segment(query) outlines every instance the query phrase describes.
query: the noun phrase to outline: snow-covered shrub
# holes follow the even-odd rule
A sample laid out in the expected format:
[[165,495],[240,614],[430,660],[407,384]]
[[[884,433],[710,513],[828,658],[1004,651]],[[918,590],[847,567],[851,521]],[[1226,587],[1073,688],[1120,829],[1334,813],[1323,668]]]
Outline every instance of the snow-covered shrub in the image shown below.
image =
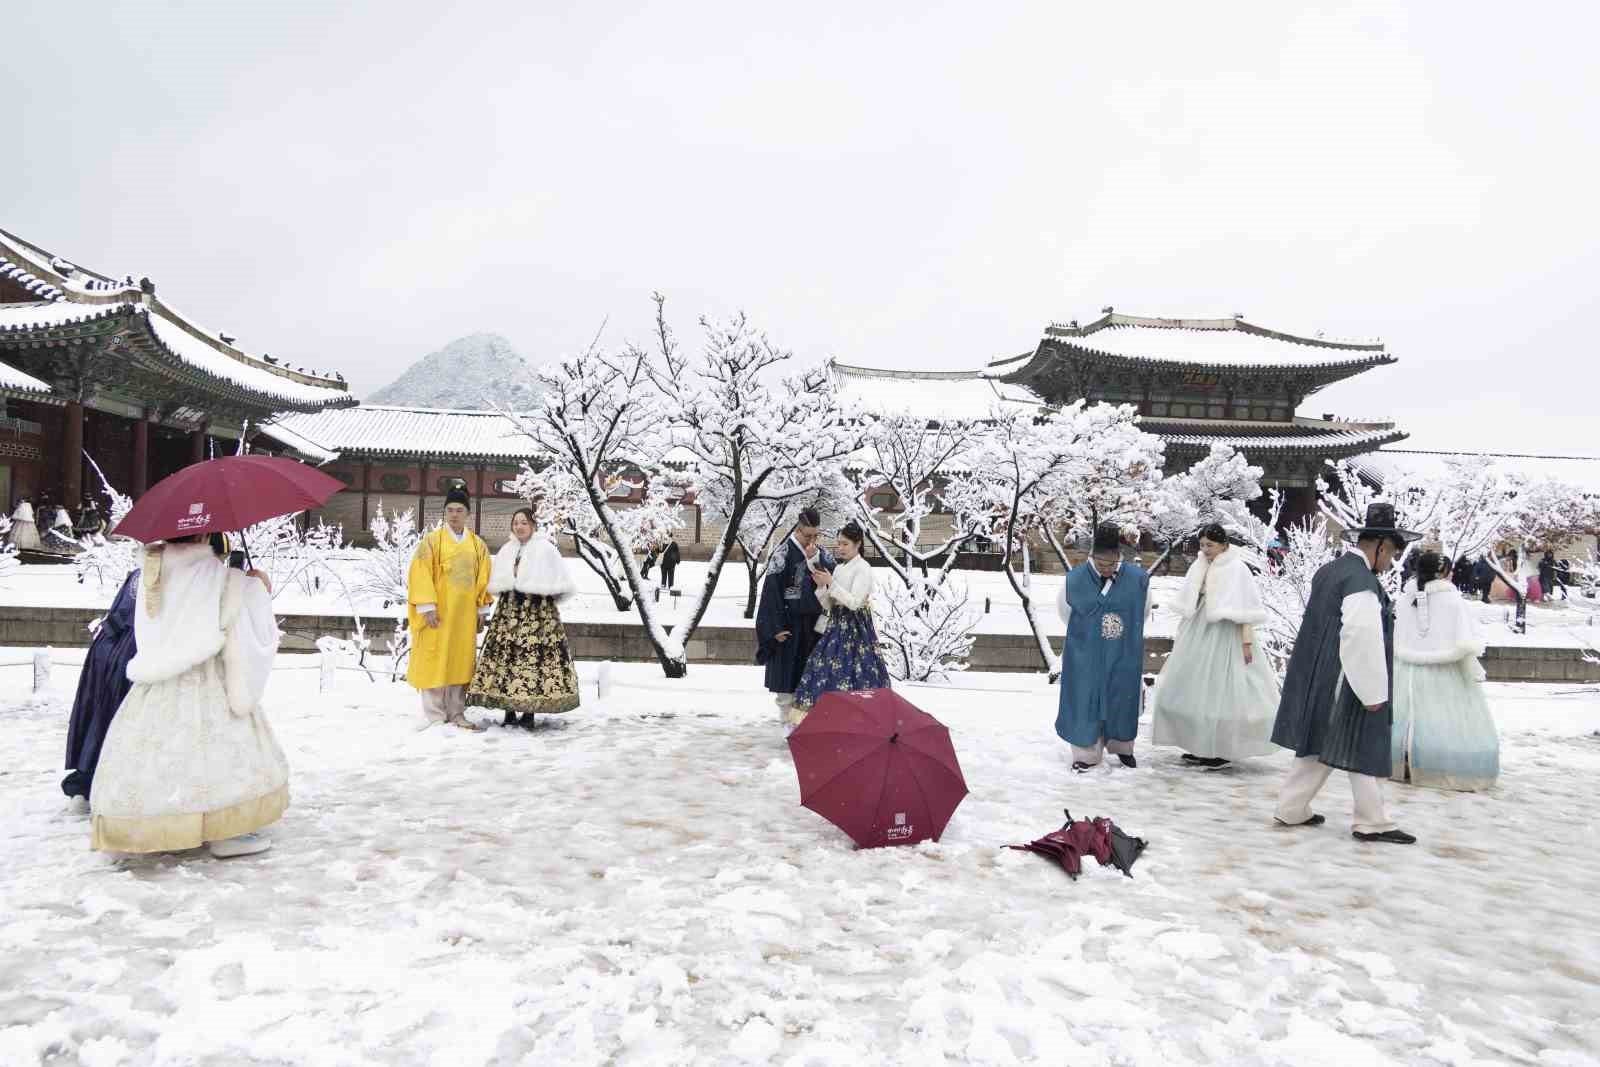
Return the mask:
[[975,639],[973,632],[983,615],[970,601],[966,584],[955,576],[936,581],[912,574],[907,582],[893,577],[877,582],[874,597],[874,619],[885,664],[892,677],[899,681],[944,682],[954,673],[965,670]]
[[[410,636],[407,613],[409,568],[421,537],[416,528],[414,510],[385,515],[381,499],[368,527],[374,542],[373,547],[357,551],[353,579],[348,585],[347,594],[353,599],[376,599],[395,621],[395,628],[386,646],[391,666],[391,678],[399,678],[410,650]],[[358,616],[358,639],[370,643],[360,625]],[[364,645],[359,651],[363,658],[367,649]]]
[[329,584],[343,585],[334,563],[344,550],[341,527],[319,522],[302,530],[298,513],[275,517],[253,525],[242,532],[240,548],[247,549],[251,566],[266,573],[271,581],[274,598],[289,588],[298,588],[303,594],[313,595]]
[[11,520],[8,515],[0,514],[0,580],[2,580],[19,565],[17,548],[10,540]]

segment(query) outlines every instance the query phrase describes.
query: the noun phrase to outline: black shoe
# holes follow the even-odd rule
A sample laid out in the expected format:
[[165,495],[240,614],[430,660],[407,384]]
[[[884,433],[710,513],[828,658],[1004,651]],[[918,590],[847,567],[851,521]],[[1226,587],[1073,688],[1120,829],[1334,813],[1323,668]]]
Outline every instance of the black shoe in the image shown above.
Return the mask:
[[1137,768],[1137,760],[1132,754],[1118,754],[1118,758],[1122,765],[1129,768]]
[[505,715],[502,725],[508,728],[520,725],[518,713],[507,711]]
[[1073,772],[1084,773],[1099,764],[1092,764],[1080,761],[1075,761],[1072,765]]
[[1355,839],[1365,842],[1379,842],[1401,844],[1413,844],[1417,841],[1416,837],[1398,829],[1377,833],[1366,833],[1353,831],[1352,835]]
[[1311,827],[1322,826],[1326,820],[1324,815],[1314,813],[1306,820],[1300,823],[1289,823],[1275,817],[1275,821],[1281,826],[1290,828]]
[[531,731],[536,728],[536,713],[528,712],[530,713],[523,713],[521,721],[521,726],[525,729]]
[[1185,752],[1181,757],[1183,762],[1192,764],[1201,762],[1203,758],[1193,754]]
[[1213,757],[1207,758],[1196,758],[1192,765],[1208,769],[1213,769],[1222,767],[1227,765],[1231,762],[1227,758]]

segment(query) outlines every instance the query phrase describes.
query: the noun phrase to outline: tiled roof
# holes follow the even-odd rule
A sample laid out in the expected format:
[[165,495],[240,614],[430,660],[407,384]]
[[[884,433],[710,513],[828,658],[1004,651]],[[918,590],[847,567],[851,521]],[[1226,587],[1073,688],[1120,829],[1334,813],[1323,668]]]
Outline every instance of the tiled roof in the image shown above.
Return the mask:
[[979,419],[989,417],[997,406],[1006,411],[1041,407],[1041,400],[1024,387],[1001,382],[978,371],[912,371],[862,367],[835,363],[830,364],[840,399],[848,403],[858,403],[869,410],[888,413],[908,412],[933,418]]
[[4,363],[0,363],[0,394],[32,398],[49,396],[52,391],[48,383]]
[[125,279],[119,281],[85,270],[4,231],[0,231],[0,272],[38,298],[35,302],[0,304],[0,335],[27,333],[125,314],[146,316],[149,333],[171,359],[248,395],[263,406],[282,405],[303,409],[354,403],[341,376],[293,369],[267,356],[252,355],[215,332],[205,330],[155,296],[153,284]]
[[533,458],[539,453],[532,441],[518,431],[511,421],[499,412],[437,409],[374,405],[284,416],[275,423],[327,451],[353,457],[453,458],[468,461],[492,461],[511,462]]
[[1342,340],[1270,329],[1253,324],[1240,317],[1220,319],[1187,319],[1157,318],[1109,312],[1083,326],[1053,324],[1045,330],[1043,344],[1053,343],[1111,356],[1144,361],[1175,362],[1214,367],[1304,368],[1394,362],[1381,342]]

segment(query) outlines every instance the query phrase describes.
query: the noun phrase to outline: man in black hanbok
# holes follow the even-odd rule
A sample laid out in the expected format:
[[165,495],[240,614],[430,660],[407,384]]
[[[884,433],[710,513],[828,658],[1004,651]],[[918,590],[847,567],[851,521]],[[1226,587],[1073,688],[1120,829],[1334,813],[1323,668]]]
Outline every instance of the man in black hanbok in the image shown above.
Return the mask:
[[756,621],[756,663],[765,666],[765,685],[774,695],[783,722],[791,727],[794,694],[818,637],[816,628],[822,612],[812,575],[814,568],[831,572],[835,564],[831,554],[817,544],[820,516],[814,508],[803,509],[790,536],[774,550],[763,579]]
[[1303,619],[1288,665],[1272,737],[1274,743],[1293,750],[1297,757],[1281,790],[1275,818],[1284,826],[1318,826],[1326,820],[1309,806],[1335,768],[1349,772],[1354,803],[1353,835],[1359,840],[1411,844],[1416,838],[1398,829],[1385,813],[1381,781],[1391,773],[1393,618],[1390,602],[1376,576],[1389,570],[1399,552],[1420,535],[1396,528],[1393,504],[1370,504],[1364,526],[1345,534],[1358,548],[1326,564],[1315,574]]

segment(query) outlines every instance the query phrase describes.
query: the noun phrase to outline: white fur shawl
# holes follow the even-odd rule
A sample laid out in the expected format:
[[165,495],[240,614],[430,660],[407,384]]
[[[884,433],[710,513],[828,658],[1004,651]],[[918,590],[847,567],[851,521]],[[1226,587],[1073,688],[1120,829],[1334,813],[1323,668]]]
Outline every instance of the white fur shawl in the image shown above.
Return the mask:
[[1230,621],[1235,623],[1256,625],[1266,622],[1267,614],[1254,578],[1237,548],[1230,546],[1212,562],[1202,554],[1189,568],[1176,609],[1186,618],[1195,615],[1203,587],[1206,618],[1208,622]]
[[1459,592],[1448,579],[1428,582],[1420,593],[1412,587],[1401,593],[1396,613],[1395,632],[1395,658],[1402,661],[1419,664],[1450,663],[1470,658],[1475,660],[1483,654],[1485,645]]
[[215,555],[208,544],[179,544],[147,547],[135,613],[136,654],[126,667],[131,682],[151,684],[167,681],[220,654],[230,710],[241,716],[254,710],[264,690],[279,641],[270,595],[259,581],[233,569]]
[[521,593],[553,597],[562,602],[576,592],[576,585],[553,540],[545,532],[537,531],[524,543],[511,536],[493,557],[488,590],[492,595],[513,591]]

